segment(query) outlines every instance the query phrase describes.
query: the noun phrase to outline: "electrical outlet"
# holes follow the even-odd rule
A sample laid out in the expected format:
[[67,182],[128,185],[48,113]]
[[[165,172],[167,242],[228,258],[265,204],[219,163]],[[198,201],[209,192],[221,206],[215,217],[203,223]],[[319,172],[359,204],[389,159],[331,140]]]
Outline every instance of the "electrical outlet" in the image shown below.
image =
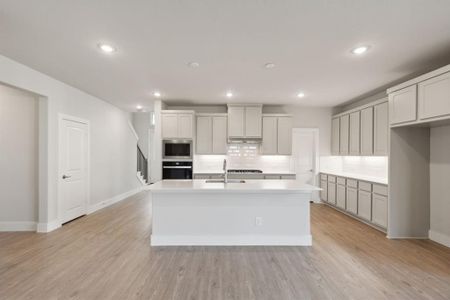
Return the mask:
[[262,226],[263,222],[263,218],[261,217],[256,217],[255,220],[255,225],[258,226]]

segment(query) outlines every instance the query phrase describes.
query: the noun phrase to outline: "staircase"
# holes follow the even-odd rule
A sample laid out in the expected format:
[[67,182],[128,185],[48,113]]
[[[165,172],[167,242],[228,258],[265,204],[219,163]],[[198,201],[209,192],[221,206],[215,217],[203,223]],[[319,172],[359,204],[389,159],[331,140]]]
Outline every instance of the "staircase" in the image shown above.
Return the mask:
[[143,185],[147,185],[149,184],[148,179],[148,161],[143,154],[138,144],[137,149],[137,176]]

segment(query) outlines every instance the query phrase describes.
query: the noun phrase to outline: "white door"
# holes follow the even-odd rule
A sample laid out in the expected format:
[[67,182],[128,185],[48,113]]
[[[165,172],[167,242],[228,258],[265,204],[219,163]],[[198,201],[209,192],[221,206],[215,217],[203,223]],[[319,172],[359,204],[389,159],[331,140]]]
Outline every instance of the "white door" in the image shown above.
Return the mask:
[[[301,181],[299,182],[316,185],[316,178],[318,174],[318,142],[319,134],[318,129],[306,129],[294,128],[292,131],[292,155],[296,176],[296,180]],[[319,201],[319,193],[314,192],[313,197],[313,201]]]
[[60,219],[62,223],[72,220],[87,213],[88,193],[88,124],[81,121],[76,121],[70,118],[61,117],[60,122],[60,157],[59,178],[60,200],[59,198],[60,208]]

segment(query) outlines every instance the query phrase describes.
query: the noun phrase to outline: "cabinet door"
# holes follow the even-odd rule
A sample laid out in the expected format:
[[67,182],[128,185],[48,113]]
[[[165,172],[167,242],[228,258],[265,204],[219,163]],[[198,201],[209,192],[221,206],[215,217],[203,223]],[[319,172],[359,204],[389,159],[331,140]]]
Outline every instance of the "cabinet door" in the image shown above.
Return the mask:
[[215,154],[226,154],[227,152],[227,117],[225,116],[214,116],[216,117],[212,117],[212,153]]
[[336,203],[337,207],[344,209],[346,208],[346,187],[343,185],[338,184],[337,186],[337,190]]
[[398,124],[406,122],[415,121],[417,117],[417,87],[418,86],[414,85],[389,94],[389,110],[390,124]]
[[244,131],[245,107],[241,106],[230,106],[232,107],[228,107],[228,137],[233,138],[239,138],[244,137]]
[[321,200],[326,201],[328,201],[328,182],[325,180],[321,180],[320,185],[320,186],[322,189],[320,192],[320,196]]
[[369,107],[364,109],[361,111],[361,138],[360,136],[361,142],[361,155],[373,155],[373,107]]
[[245,107],[245,136],[251,138],[261,138],[262,134],[262,107],[260,106],[247,106],[249,107]]
[[357,211],[358,194],[358,190],[354,188],[347,187],[346,208],[347,211],[353,214],[357,214],[358,210]]
[[277,135],[278,139],[277,143],[278,147],[278,154],[281,155],[291,155],[292,153],[292,118],[290,117],[279,117],[278,120],[278,124]]
[[336,204],[336,185],[337,184],[328,182],[328,202],[334,205]]
[[212,118],[208,116],[197,116],[196,139],[196,154],[211,154],[212,152],[213,135],[212,124]]
[[349,152],[349,115],[345,115],[341,117],[340,118],[340,131],[339,135],[340,139],[340,154],[343,155],[347,155]]
[[349,154],[354,155],[360,155],[360,113],[358,110],[357,112],[351,113],[350,116],[350,126],[349,145]]
[[339,155],[340,150],[339,143],[340,138],[339,137],[339,133],[340,131],[339,126],[340,120],[339,118],[336,118],[332,119],[332,130],[331,135],[332,133],[331,140],[331,151],[333,155]]
[[173,138],[177,138],[178,136],[178,119],[177,114],[162,114],[162,138],[164,139]]
[[376,194],[373,194],[372,211],[372,221],[373,223],[382,227],[385,228],[387,227],[387,204],[388,198],[385,196],[380,195]]
[[381,155],[388,156],[388,138],[389,128],[388,121],[389,123],[388,116],[388,103],[377,104],[379,105],[374,106],[374,155]]
[[178,114],[178,138],[192,139],[193,135],[193,115],[191,114]]
[[277,117],[263,117],[263,132],[261,149],[261,153],[264,154],[277,154],[278,149],[277,148],[278,144],[277,137],[278,133],[277,128]]
[[372,193],[370,192],[359,190],[358,195],[358,216],[366,220],[370,221],[371,219],[371,211]]
[[426,119],[436,117],[440,117],[450,115],[450,72],[449,72],[422,82],[418,84],[419,116],[420,119]]

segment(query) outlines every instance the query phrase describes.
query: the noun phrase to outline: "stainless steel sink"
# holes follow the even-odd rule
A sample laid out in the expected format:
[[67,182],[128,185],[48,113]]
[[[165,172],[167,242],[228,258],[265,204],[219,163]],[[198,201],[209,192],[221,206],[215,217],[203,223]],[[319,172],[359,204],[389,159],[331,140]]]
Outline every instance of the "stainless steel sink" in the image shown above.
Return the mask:
[[[207,183],[225,183],[224,179],[211,179],[209,180],[204,181]],[[245,180],[230,179],[226,182],[229,183],[245,183]]]

